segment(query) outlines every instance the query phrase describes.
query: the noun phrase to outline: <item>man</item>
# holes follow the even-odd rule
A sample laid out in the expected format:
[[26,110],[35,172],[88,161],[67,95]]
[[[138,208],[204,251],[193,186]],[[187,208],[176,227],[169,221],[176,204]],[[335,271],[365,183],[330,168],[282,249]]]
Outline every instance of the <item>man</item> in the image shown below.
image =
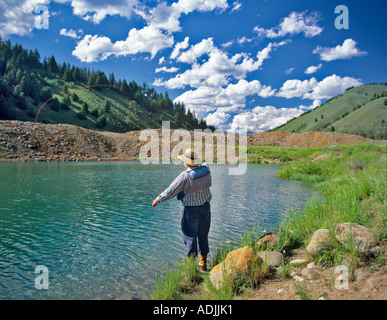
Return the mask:
[[193,149],[186,149],[183,154],[177,157],[185,164],[187,169],[178,176],[164,192],[163,192],[153,201],[152,206],[154,207],[159,203],[171,199],[175,197],[182,202],[183,207],[181,225],[183,240],[186,246],[187,252],[187,259],[196,258],[199,251],[200,255],[198,267],[205,272],[207,268],[207,257],[209,250],[208,239],[208,235],[210,227],[210,220],[211,216],[210,209],[210,202],[212,198],[210,190],[212,182],[209,167],[199,159]]

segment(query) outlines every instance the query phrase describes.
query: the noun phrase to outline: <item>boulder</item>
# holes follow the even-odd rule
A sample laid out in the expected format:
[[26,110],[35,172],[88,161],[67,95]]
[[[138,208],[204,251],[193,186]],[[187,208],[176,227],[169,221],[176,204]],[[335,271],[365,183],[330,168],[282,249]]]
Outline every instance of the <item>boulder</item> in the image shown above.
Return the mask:
[[347,222],[336,225],[336,239],[341,243],[347,247],[353,244],[355,248],[360,251],[365,251],[371,248],[374,244],[374,240],[370,229],[361,225],[354,223]]
[[330,238],[329,231],[328,229],[320,229],[315,231],[306,249],[307,251],[310,255],[315,256],[321,251],[327,248],[330,242]]
[[279,252],[271,251],[262,251],[257,253],[257,255],[269,266],[278,266],[282,264],[283,260],[283,254]]
[[228,253],[225,260],[213,268],[210,273],[210,281],[217,290],[225,281],[229,280],[233,281],[239,278],[246,277],[253,267],[262,264],[263,260],[257,255],[251,247],[247,246],[233,251]]
[[301,270],[301,275],[307,279],[309,280],[313,280],[318,278],[319,277],[319,273],[314,269],[310,268],[305,268]]
[[268,246],[273,246],[277,243],[278,239],[277,235],[273,233],[268,233],[263,235],[262,235],[256,243],[256,247],[257,245],[258,247],[263,245]]

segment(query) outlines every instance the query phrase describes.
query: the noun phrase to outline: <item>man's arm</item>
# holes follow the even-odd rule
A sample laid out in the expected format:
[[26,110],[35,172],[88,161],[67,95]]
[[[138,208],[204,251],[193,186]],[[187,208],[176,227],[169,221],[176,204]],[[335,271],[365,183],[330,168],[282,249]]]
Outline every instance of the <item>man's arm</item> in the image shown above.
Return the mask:
[[175,179],[167,189],[163,192],[153,201],[152,206],[154,207],[159,203],[173,198],[179,194],[180,192],[184,191],[187,182],[185,172],[183,172]]

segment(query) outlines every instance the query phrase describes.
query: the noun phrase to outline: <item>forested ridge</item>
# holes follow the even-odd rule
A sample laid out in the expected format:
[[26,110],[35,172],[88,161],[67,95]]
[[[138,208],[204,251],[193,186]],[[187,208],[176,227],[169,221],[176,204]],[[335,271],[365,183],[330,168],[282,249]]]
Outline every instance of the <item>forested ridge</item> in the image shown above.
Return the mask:
[[[116,79],[113,73],[106,75],[103,71],[80,67],[64,62],[58,63],[54,56],[41,58],[37,49],[33,50],[24,49],[19,43],[12,46],[10,40],[4,41],[0,41],[0,120],[11,120],[34,121],[38,110],[47,100],[51,99],[44,108],[39,116],[39,122],[48,123],[65,123],[78,125],[90,129],[123,132],[148,128],[160,128],[163,121],[170,121],[171,128],[184,128],[188,130],[209,128],[215,130],[214,126],[208,126],[204,119],[199,120],[194,113],[186,109],[183,103],[173,103],[167,92],[163,94],[150,87],[145,82],[141,85],[132,80],[130,82],[125,79]],[[88,88],[80,90],[83,86]]]

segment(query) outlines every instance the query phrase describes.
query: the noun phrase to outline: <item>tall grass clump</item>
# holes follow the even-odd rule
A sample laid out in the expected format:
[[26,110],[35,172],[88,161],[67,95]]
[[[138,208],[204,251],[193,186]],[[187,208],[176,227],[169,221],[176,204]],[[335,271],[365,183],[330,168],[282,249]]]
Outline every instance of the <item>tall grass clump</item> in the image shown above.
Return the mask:
[[247,150],[248,158],[250,163],[260,163],[265,161],[265,159],[278,159],[280,162],[285,163],[301,159],[312,155],[316,156],[323,153],[326,148],[296,148],[288,147],[266,146],[247,146]]
[[156,284],[151,294],[151,300],[182,300],[184,297],[184,293],[186,293],[193,289],[196,285],[203,281],[203,279],[198,272],[195,259],[191,259],[188,261],[180,261],[178,264],[178,268],[176,269],[167,268],[164,275],[156,280]]
[[338,223],[350,222],[368,226],[382,239],[387,226],[386,207],[386,146],[377,145],[369,143],[364,143],[345,146],[338,146],[326,150],[327,154],[322,160],[314,160],[310,158],[299,160],[280,168],[277,173],[278,177],[292,179],[300,179],[306,181],[320,181],[315,184],[315,188],[320,191],[325,199],[311,199],[302,212],[288,212],[283,219],[279,229],[279,241],[277,249],[284,250],[307,245],[313,233],[318,229],[329,229],[332,236],[332,247],[325,251],[318,259],[323,260],[329,264],[333,264],[343,259],[346,254],[353,260],[359,260],[360,254],[352,247],[345,248],[334,239],[335,227]]

